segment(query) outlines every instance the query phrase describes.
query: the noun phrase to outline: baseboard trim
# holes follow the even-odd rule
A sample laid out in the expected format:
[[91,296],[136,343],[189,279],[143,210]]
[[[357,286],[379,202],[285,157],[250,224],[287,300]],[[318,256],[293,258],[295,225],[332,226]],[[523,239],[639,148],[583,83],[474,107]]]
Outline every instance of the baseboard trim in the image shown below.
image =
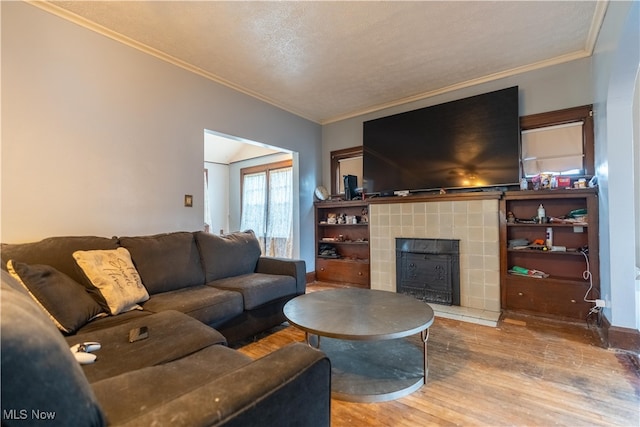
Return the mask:
[[306,275],[306,282],[307,284],[312,283],[316,280],[316,272],[314,271],[310,272],[307,272]]
[[622,350],[640,354],[640,330],[616,326],[612,326],[606,316],[603,316],[603,326],[602,330],[604,334],[604,339],[608,347],[610,348]]

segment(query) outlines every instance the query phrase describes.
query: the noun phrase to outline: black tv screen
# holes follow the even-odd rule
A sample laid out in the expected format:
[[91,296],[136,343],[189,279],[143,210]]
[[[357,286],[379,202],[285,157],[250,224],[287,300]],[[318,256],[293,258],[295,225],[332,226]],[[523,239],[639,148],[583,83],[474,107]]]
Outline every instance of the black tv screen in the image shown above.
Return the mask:
[[518,183],[520,175],[520,135],[518,97],[518,86],[364,122],[363,127],[363,189],[369,193],[386,193],[394,191],[421,191],[439,189],[472,188],[513,185]]

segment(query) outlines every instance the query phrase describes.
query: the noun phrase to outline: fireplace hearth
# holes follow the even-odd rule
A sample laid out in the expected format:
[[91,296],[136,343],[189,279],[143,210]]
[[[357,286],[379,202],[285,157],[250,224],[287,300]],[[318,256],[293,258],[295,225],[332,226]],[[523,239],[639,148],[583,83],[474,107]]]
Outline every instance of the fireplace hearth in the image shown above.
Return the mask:
[[459,240],[449,239],[405,238],[396,238],[396,292],[410,295],[418,299],[428,302],[446,305],[460,305],[460,291]]

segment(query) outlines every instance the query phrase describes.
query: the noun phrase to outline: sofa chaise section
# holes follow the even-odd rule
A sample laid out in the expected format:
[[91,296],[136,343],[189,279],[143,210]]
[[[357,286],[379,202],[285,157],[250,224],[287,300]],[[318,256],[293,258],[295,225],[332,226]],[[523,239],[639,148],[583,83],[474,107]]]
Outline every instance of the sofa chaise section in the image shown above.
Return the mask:
[[[330,425],[330,362],[321,352],[301,343],[295,343],[277,350],[262,358],[254,361],[226,347],[218,346],[210,347],[177,361],[140,370],[127,375],[118,376],[92,384],[96,396],[110,422],[130,426],[168,425],[172,426],[292,426],[309,427]],[[135,399],[122,400],[116,397],[135,386]]]
[[[90,383],[128,372],[173,361],[208,347],[220,344],[226,346],[226,339],[216,330],[185,314],[173,310],[169,310],[145,316],[139,316],[126,323],[85,332],[81,329],[77,334],[65,337],[69,347],[84,342],[98,342],[104,344],[97,354],[100,362],[84,366],[84,373]],[[149,338],[131,343],[128,339],[130,329],[148,327]]]
[[[3,426],[24,425],[23,414],[31,417],[33,412],[56,414],[53,425],[216,426],[265,426],[269,425],[330,426],[330,362],[323,353],[302,343],[291,344],[255,361],[237,351],[224,346],[224,337],[214,329],[183,313],[171,310],[156,313],[133,311],[92,321],[73,335],[64,337],[47,314],[22,285],[6,272],[2,271],[0,310],[2,361],[1,394]],[[102,345],[96,363],[80,366],[69,350],[70,345],[83,341],[99,341]],[[129,328],[144,325],[149,327],[149,336],[146,340],[130,343],[127,339]],[[100,327],[89,327],[93,323],[99,323]],[[128,321],[114,322],[119,317]]]

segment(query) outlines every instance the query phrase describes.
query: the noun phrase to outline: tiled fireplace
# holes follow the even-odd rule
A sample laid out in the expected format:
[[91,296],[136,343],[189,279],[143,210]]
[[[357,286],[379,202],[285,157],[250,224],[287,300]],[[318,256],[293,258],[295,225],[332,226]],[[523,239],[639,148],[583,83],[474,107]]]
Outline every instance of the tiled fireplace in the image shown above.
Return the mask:
[[402,203],[370,204],[370,256],[371,288],[396,292],[396,238],[459,239],[460,267],[460,307],[496,313],[500,312],[499,234],[499,203],[497,199],[485,200],[433,201]]

